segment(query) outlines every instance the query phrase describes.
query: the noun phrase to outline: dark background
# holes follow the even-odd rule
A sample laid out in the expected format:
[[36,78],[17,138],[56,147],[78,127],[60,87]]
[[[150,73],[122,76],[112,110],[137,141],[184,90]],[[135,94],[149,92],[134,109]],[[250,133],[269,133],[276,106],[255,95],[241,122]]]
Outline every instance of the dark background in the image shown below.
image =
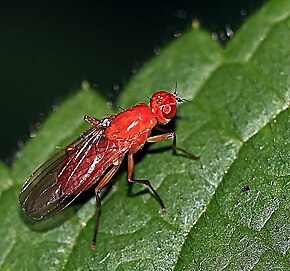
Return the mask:
[[226,29],[230,29],[235,32],[251,14],[263,4],[266,0],[176,1],[118,1],[91,1],[87,0],[77,1],[12,1],[1,1],[0,6],[0,117],[1,124],[0,141],[0,158],[10,165],[17,150],[29,136],[29,131],[33,130],[37,122],[44,120],[51,110],[54,104],[61,102],[68,94],[78,89],[82,80],[86,79],[108,99],[114,101],[133,74],[141,67],[144,62],[152,57],[169,42],[191,27],[192,19],[198,19],[201,25],[220,40],[221,44],[225,45],[229,38],[226,33]]

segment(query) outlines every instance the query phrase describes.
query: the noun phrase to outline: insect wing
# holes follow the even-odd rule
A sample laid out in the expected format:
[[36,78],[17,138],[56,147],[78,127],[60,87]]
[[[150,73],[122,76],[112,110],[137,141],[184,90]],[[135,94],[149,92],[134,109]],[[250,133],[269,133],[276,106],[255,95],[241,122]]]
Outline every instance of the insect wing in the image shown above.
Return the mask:
[[[20,193],[19,199],[21,207],[25,210],[28,215],[35,219],[43,219],[51,216],[57,213],[63,209],[69,204],[83,191],[89,188],[95,180],[91,180],[91,182],[87,182],[87,178],[93,176],[86,174],[89,169],[82,167],[78,169],[78,164],[85,159],[89,159],[90,150],[95,149],[94,154],[98,151],[97,147],[100,141],[107,141],[104,137],[104,128],[92,127],[71,143],[59,151],[37,169],[26,181]],[[71,168],[74,167],[74,174],[79,174],[76,176],[82,176],[81,181],[70,185],[63,177],[67,178],[67,172],[66,168]],[[63,187],[70,187],[70,193],[65,193]]]

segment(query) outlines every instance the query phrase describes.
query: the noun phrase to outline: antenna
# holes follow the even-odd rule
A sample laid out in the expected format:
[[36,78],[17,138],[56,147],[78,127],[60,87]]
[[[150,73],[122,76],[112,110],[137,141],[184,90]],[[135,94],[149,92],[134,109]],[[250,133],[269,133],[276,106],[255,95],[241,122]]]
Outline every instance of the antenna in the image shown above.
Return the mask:
[[173,94],[176,98],[178,95],[178,84],[176,80],[175,89],[173,93]]

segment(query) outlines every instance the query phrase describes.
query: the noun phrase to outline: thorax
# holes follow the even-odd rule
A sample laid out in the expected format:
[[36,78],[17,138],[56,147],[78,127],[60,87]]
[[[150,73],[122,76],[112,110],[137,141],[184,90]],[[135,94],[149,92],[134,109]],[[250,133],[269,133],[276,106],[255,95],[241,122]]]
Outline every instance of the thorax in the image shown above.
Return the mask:
[[141,148],[144,144],[152,129],[157,123],[157,121],[149,106],[143,103],[141,103],[123,111],[112,118],[109,126],[106,130],[105,135],[109,140],[117,142],[115,144],[125,147],[129,149],[137,149]]

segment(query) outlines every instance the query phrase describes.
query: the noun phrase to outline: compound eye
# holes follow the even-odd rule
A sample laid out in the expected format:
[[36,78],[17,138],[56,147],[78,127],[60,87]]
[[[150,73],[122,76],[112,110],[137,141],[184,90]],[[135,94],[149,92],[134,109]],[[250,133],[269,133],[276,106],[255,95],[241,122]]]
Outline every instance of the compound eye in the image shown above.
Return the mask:
[[174,105],[166,105],[162,106],[162,109],[163,115],[166,119],[170,119],[173,118],[176,112],[176,106]]
[[165,114],[169,114],[171,110],[171,106],[169,105],[164,105],[162,108],[163,113]]

